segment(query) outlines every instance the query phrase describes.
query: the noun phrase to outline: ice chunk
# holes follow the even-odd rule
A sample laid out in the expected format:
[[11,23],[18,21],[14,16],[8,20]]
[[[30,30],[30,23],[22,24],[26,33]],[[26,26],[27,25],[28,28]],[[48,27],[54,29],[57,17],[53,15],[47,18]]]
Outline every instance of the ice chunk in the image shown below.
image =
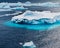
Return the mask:
[[31,6],[33,4],[29,1],[26,2],[22,5],[27,6]]
[[32,24],[40,24],[41,22],[45,23],[49,23],[47,24],[51,23],[51,24],[56,22],[57,19],[56,20],[55,17],[57,18],[57,16],[60,15],[60,12],[55,13],[57,12],[44,11],[43,12],[33,11],[27,11],[21,15],[16,16],[12,17],[11,21],[14,22],[18,23],[22,23],[23,21],[23,23]]
[[20,42],[19,44],[22,45],[24,44]]
[[36,48],[35,44],[31,41],[30,42],[26,42],[23,46],[23,48]]

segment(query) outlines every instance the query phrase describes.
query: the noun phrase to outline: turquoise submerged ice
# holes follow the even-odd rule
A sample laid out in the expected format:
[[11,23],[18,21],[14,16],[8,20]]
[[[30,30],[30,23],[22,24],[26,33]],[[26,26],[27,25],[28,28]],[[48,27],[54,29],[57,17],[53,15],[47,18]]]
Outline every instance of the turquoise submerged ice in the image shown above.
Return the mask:
[[49,30],[60,26],[60,22],[57,22],[53,24],[46,24],[34,25],[22,24],[17,24],[10,21],[8,21],[3,24],[9,27],[20,28],[30,29],[35,30],[43,30],[41,31],[45,30]]

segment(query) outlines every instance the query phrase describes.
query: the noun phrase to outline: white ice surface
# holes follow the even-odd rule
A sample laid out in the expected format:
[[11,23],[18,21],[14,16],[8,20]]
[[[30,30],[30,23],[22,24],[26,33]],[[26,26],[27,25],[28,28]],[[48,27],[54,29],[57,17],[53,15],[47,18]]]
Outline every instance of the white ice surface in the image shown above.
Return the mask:
[[23,46],[25,48],[26,47],[31,48],[35,48],[36,47],[34,43],[31,41],[30,42],[26,42]]
[[60,12],[56,13],[54,13],[47,11],[40,12],[36,11],[35,12],[31,11],[27,11],[21,15],[15,16],[12,18],[21,18],[30,20],[35,19],[37,20],[43,18],[48,18],[52,19],[56,16],[60,15]]
[[[33,11],[27,11],[21,15],[16,16],[12,17],[11,21],[15,21],[19,22],[24,20],[25,18],[26,20],[25,21],[28,23],[27,20],[30,21],[43,19],[44,18],[48,18],[42,21],[44,21],[48,23],[55,23],[58,18],[57,16],[60,16],[60,12],[55,13],[57,12],[44,11],[43,12]],[[38,24],[38,21],[35,21],[31,24]],[[60,19],[60,18],[59,17],[59,19]],[[48,19],[48,20],[47,21],[47,19]]]

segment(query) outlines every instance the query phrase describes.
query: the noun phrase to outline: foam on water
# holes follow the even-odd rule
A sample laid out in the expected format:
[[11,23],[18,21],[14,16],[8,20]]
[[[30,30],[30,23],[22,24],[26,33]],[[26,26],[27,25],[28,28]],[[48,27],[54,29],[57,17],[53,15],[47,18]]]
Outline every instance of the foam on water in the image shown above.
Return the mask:
[[8,21],[4,23],[5,26],[18,28],[22,28],[35,30],[41,30],[41,31],[45,30],[49,30],[57,27],[60,26],[60,22],[53,24],[46,24],[34,25],[22,24],[16,24],[10,21]]

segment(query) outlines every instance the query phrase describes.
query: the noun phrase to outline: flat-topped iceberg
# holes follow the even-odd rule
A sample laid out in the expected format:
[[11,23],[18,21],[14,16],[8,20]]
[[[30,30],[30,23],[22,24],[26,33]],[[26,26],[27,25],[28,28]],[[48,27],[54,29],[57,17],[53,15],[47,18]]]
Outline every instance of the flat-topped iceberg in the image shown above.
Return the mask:
[[23,48],[36,48],[35,44],[31,41],[30,42],[26,42],[23,46]]
[[57,12],[44,11],[43,12],[33,11],[27,11],[21,15],[16,16],[12,17],[11,21],[15,23],[19,23],[20,25],[20,23],[29,24],[39,24],[44,23],[51,24],[57,22],[58,17],[56,16],[59,16],[60,18],[60,12],[55,13]]

